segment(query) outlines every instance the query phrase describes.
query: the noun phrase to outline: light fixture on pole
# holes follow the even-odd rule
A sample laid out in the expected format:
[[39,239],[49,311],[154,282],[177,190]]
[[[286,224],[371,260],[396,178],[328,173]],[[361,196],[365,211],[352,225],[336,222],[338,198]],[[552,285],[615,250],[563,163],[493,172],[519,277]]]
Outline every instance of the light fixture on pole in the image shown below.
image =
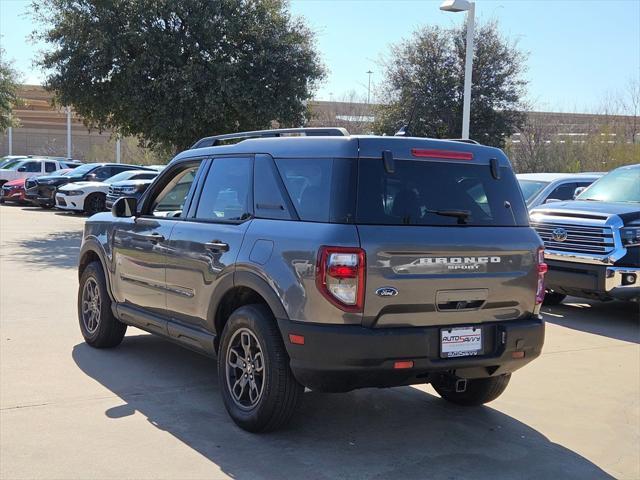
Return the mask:
[[367,100],[367,104],[370,104],[370,96],[371,80],[371,76],[373,72],[370,70],[369,69],[366,73],[368,76],[368,89]]
[[471,92],[472,70],[474,43],[474,29],[475,3],[467,0],[445,0],[440,7],[441,10],[449,12],[458,12],[467,11],[466,53],[465,57],[464,92],[463,101],[463,112],[462,135],[462,139],[469,139],[470,111]]

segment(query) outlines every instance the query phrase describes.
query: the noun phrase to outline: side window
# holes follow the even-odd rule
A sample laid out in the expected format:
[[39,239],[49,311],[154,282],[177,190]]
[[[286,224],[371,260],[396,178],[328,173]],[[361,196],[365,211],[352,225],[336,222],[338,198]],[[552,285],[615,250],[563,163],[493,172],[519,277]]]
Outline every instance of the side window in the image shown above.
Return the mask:
[[572,200],[574,192],[578,185],[574,182],[570,183],[566,183],[561,185],[557,187],[548,195],[547,199]]
[[100,167],[95,170],[91,173],[95,175],[96,180],[100,181],[108,178],[117,172],[112,173],[112,171],[111,167]]
[[204,219],[222,221],[236,221],[245,219],[252,213],[249,205],[252,183],[252,167],[253,162],[251,158],[232,158],[226,157],[215,159],[207,175],[198,204],[195,216],[198,219]]
[[41,162],[28,162],[23,165],[24,171],[24,172],[35,173],[40,173],[41,171],[42,166]]
[[189,167],[178,172],[161,190],[154,198],[151,205],[151,215],[158,217],[177,217],[181,216],[187,196],[193,183],[200,164]]
[[288,220],[292,219],[285,196],[286,194],[281,187],[278,174],[271,158],[265,155],[257,155],[255,159],[254,168],[254,204],[255,216],[259,218]]
[[56,171],[56,164],[53,162],[46,162],[45,165],[45,172],[52,172]]

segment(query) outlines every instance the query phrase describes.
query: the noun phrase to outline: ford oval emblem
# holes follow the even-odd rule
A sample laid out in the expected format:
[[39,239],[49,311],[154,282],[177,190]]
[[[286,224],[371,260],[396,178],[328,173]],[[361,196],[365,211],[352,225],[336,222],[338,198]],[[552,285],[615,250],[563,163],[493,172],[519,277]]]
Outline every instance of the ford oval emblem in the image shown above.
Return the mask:
[[382,287],[380,288],[379,288],[375,291],[376,295],[380,296],[381,297],[390,297],[395,296],[399,293],[397,289],[393,287]]

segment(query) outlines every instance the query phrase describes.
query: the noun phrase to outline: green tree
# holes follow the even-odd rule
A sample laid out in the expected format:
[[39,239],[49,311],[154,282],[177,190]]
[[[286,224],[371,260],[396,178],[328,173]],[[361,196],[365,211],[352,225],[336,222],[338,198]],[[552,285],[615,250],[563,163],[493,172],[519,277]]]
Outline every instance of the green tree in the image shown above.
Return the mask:
[[[452,29],[430,26],[418,30],[408,39],[392,47],[390,54],[385,60],[385,78],[381,86],[382,105],[377,108],[374,130],[378,133],[393,134],[410,120],[410,135],[438,138],[461,138],[465,51],[466,47],[466,25]],[[506,139],[523,122],[522,100],[527,82],[522,77],[525,67],[526,55],[519,51],[516,44],[502,37],[495,22],[491,22],[476,27],[472,80],[470,137],[482,143],[502,147]]]
[[184,150],[202,136],[268,127],[273,120],[290,127],[304,123],[307,101],[325,73],[313,45],[313,34],[301,20],[290,16],[287,3],[281,0],[90,0],[40,0],[32,2],[32,12],[44,27],[44,32],[36,35],[53,47],[41,58],[40,65],[50,72],[46,80],[46,87],[55,92],[57,103],[71,105],[90,127],[115,130],[123,136],[136,136],[149,145],[162,145]]
[[17,118],[12,115],[13,108],[21,103],[18,93],[18,75],[10,63],[5,57],[5,50],[0,48],[0,132],[4,132],[8,127],[17,126],[19,122]]

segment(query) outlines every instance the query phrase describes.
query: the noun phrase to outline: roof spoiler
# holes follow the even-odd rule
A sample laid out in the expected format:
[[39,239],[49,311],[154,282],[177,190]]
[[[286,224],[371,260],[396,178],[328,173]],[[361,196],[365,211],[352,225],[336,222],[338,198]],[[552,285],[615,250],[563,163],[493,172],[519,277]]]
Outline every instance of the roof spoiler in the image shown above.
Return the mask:
[[254,138],[261,138],[291,136],[350,136],[349,132],[345,128],[333,127],[327,128],[315,127],[313,128],[302,128],[280,129],[265,130],[234,133],[207,137],[201,139],[194,144],[191,149],[216,146],[224,141],[231,140],[244,140]]

